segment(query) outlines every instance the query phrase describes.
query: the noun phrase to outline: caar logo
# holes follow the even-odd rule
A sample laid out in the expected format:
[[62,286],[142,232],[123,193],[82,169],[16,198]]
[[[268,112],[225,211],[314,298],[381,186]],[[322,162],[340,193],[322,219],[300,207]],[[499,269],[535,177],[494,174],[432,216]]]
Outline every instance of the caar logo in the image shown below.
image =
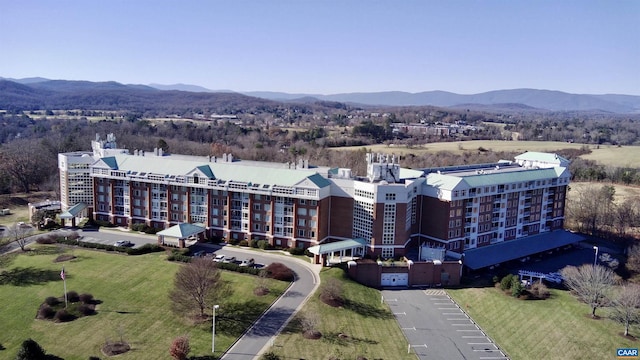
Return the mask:
[[638,349],[636,348],[618,348],[617,351],[617,357],[620,358],[626,359],[633,358],[638,358]]

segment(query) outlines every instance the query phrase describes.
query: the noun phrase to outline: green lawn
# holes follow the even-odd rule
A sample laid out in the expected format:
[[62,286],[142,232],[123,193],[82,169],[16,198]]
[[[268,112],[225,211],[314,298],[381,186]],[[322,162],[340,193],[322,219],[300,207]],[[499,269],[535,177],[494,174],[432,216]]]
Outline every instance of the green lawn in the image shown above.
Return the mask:
[[[181,264],[168,262],[164,253],[131,256],[87,250],[68,250],[78,258],[61,264],[52,262],[58,255],[55,247],[47,246],[31,253],[5,258],[0,264],[4,266],[0,288],[0,323],[2,327],[0,334],[0,344],[7,349],[0,351],[0,359],[10,359],[14,357],[22,341],[30,337],[37,341],[46,351],[68,360],[79,359],[86,360],[90,355],[105,358],[100,349],[107,340],[116,341],[122,338],[131,344],[133,350],[117,357],[121,359],[169,359],[168,350],[172,340],[179,335],[189,335],[191,342],[191,355],[209,355],[211,351],[211,323],[193,325],[172,313],[167,295],[173,285],[174,275]],[[231,297],[220,304],[220,308],[217,312],[216,347],[218,354],[232,344],[252,318],[261,313],[286,287],[289,283],[270,281],[271,294],[263,297],[253,296],[254,277],[247,275],[223,271],[223,279],[231,283],[235,291]],[[47,296],[63,296],[63,283],[59,276],[63,264],[67,275],[67,289],[83,293],[89,293],[102,302],[97,308],[97,315],[81,318],[69,323],[58,324],[35,319],[38,307]],[[20,285],[13,284],[17,278]]]
[[[638,342],[629,340],[619,335],[623,330],[622,326],[606,318],[606,309],[599,309],[597,314],[604,317],[597,320],[589,318],[590,310],[588,306],[579,302],[567,291],[551,290],[552,298],[543,301],[519,300],[502,294],[497,288],[468,288],[446,291],[497,343],[513,359],[616,359],[616,349],[626,347],[638,348]],[[632,335],[640,336],[639,329],[632,329]]]
[[[313,295],[303,308],[303,312],[313,312],[320,315],[320,322],[318,329],[322,334],[322,338],[315,340],[305,339],[302,335],[298,322],[294,319],[281,335],[277,337],[274,345],[270,350],[279,355],[284,359],[327,359],[333,356],[340,359],[354,359],[361,354],[369,359],[416,359],[415,354],[407,354],[407,342],[390,310],[386,304],[381,304],[379,291],[359,284],[346,278],[342,269],[333,269],[324,269],[321,273],[321,282],[326,282],[327,278],[334,277],[343,281],[344,296],[348,300],[342,308],[333,308],[321,302],[317,294]],[[341,333],[346,334],[349,338],[341,338],[337,336]]]

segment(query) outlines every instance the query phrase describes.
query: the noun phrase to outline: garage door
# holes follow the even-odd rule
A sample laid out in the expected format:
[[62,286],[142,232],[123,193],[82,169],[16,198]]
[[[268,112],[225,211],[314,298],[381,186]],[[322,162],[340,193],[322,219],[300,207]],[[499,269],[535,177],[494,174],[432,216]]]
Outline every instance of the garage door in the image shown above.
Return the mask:
[[398,286],[408,286],[408,273],[383,273],[381,276],[381,286],[385,287]]

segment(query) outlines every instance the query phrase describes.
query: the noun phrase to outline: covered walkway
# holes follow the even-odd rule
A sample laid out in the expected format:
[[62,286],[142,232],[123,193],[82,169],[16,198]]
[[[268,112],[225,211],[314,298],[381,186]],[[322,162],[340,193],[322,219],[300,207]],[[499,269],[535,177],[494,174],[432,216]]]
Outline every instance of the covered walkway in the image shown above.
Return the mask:
[[314,255],[314,264],[326,264],[327,266],[331,264],[346,262],[354,259],[363,257],[365,253],[367,244],[366,240],[362,239],[350,239],[312,246],[308,248],[308,251]]
[[556,230],[558,231],[549,232],[514,240],[505,241],[497,244],[487,246],[465,251],[463,258],[463,264],[473,270],[479,269],[528,256],[583,241],[585,239],[580,235],[563,230]]

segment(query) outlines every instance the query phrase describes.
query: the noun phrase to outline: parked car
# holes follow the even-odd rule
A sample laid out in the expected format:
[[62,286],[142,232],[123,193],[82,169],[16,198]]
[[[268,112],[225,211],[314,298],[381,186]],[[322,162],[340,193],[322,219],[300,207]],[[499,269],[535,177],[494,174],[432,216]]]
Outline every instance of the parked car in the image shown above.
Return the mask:
[[225,259],[225,255],[219,254],[217,254],[213,259],[214,262],[221,262]]
[[121,247],[131,247],[135,245],[130,241],[126,240],[125,240],[119,240],[114,243],[114,246]]
[[225,263],[235,263],[236,259],[236,257],[232,256],[228,256],[224,257],[224,258],[222,262]]
[[255,264],[255,262],[253,258],[249,258],[242,261],[239,266],[242,267],[253,267]]
[[193,255],[193,257],[204,257],[206,254],[207,253],[203,250],[199,250],[201,251],[196,251]]

